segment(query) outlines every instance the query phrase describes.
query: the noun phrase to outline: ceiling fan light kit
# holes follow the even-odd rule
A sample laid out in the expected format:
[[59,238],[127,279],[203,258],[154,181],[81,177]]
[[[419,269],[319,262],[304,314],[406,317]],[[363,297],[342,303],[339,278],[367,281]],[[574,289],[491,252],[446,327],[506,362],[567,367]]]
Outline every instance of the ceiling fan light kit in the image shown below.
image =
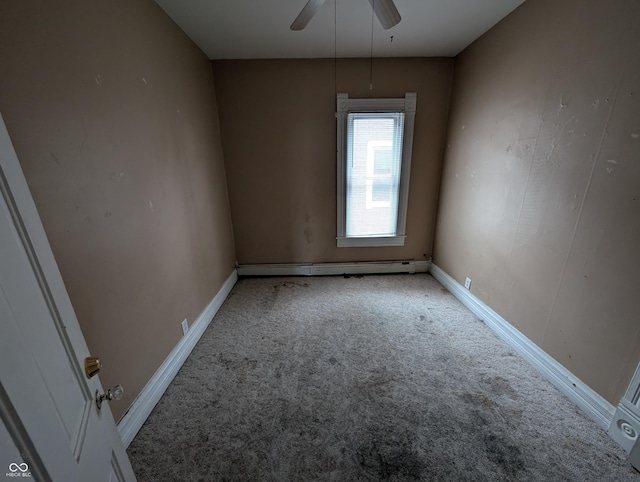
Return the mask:
[[[368,0],[372,7],[380,23],[385,30],[391,28],[400,22],[401,17],[393,1],[394,0]],[[309,0],[300,13],[292,23],[290,29],[296,31],[303,30],[308,24],[325,2],[327,0]]]

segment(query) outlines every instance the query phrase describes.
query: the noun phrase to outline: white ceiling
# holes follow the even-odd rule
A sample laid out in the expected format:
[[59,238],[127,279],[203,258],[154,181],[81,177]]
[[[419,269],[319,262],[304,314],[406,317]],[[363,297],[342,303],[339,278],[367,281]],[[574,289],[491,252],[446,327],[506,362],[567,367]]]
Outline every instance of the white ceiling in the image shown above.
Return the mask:
[[[335,0],[328,0],[304,30],[295,32],[288,28],[308,0],[155,0],[167,13],[211,59],[280,58],[332,58],[334,54]],[[525,0],[394,0],[402,19],[400,23],[389,30],[383,30],[378,21],[374,20],[374,57],[410,57],[455,56]],[[370,56],[372,10],[368,0],[337,0],[337,57],[366,57]]]

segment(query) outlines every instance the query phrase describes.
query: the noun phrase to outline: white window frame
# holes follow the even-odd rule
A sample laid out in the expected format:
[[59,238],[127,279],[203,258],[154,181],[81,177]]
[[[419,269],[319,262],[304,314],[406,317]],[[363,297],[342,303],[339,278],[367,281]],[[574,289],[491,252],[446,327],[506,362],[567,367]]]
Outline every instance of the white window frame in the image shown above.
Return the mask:
[[[417,94],[412,92],[405,94],[405,98],[374,99],[350,99],[346,93],[337,93],[337,238],[337,247],[346,247],[404,246],[406,235],[406,221],[410,173]],[[346,208],[347,136],[347,115],[351,112],[369,112],[373,113],[396,112],[404,112],[404,128],[397,219],[396,236],[346,236]]]

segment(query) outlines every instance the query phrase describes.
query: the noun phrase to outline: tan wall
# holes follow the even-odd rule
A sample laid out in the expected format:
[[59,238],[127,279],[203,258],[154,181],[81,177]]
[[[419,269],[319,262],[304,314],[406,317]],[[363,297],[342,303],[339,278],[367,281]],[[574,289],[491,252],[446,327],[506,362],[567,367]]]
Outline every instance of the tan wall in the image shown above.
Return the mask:
[[116,419],[121,416],[181,337],[180,321],[186,317],[193,323],[233,269],[235,259],[211,67],[208,60],[152,0],[80,1],[37,2],[30,0],[6,0],[0,4],[0,111],[3,115],[91,352],[103,359],[102,382],[106,387],[120,382],[126,388],[124,401],[111,403]]
[[338,60],[337,65],[337,90],[353,97],[403,97],[405,92],[414,91],[418,93],[408,210],[406,246],[393,248],[336,248],[336,132],[334,60],[315,60],[271,60],[217,61],[213,62],[238,262],[242,264],[263,263],[364,261],[374,260],[429,259],[431,252],[453,64],[452,59],[374,59],[374,90],[369,90],[369,59]]
[[456,58],[454,88],[433,261],[462,283],[467,275],[473,280],[471,291],[610,402],[617,405],[640,359],[638,300],[640,289],[640,93],[640,3],[632,1],[529,0]]

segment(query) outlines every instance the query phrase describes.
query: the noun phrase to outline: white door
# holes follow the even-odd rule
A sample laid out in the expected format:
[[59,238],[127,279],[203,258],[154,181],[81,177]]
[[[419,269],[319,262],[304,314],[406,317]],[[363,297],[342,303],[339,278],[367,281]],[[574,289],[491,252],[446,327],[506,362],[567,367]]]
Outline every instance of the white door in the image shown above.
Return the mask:
[[134,481],[135,477],[115,425],[108,402],[98,409],[95,399],[96,391],[102,394],[103,390],[97,375],[89,380],[84,372],[84,359],[90,355],[52,253],[5,126],[0,115],[0,420],[0,477],[5,473],[8,480],[29,478],[45,481]]

